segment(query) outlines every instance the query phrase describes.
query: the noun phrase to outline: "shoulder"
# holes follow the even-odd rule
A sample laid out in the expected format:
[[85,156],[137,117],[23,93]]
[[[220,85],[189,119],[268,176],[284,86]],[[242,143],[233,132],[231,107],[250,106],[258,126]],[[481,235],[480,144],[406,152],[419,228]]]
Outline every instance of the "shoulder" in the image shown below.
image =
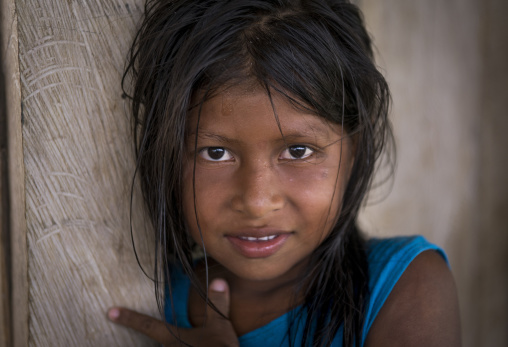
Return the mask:
[[421,237],[410,237],[381,240],[376,240],[369,242],[368,259],[373,278],[370,283],[372,294],[371,300],[378,301],[378,309],[373,309],[371,301],[369,308],[371,315],[366,341],[366,346],[460,346],[460,333],[457,297],[454,281],[443,251],[438,247],[429,243]]

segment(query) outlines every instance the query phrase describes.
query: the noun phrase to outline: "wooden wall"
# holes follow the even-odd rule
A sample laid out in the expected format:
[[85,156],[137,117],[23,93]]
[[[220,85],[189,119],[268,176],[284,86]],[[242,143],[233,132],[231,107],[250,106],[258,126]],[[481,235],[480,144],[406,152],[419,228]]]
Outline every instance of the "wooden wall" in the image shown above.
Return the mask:
[[[11,228],[12,233],[22,239],[23,247],[14,253],[14,265],[20,260],[24,268],[13,271],[15,287],[14,295],[22,305],[14,304],[14,345],[19,346],[121,346],[150,344],[147,339],[107,322],[105,312],[113,304],[129,306],[151,314],[156,312],[151,282],[143,276],[134,258],[129,233],[129,209],[130,187],[134,167],[128,114],[124,107],[120,82],[127,50],[132,39],[133,31],[142,11],[141,1],[92,1],[28,0],[14,2],[16,12],[7,12],[7,21],[13,22],[8,50],[18,49],[19,75],[9,81],[22,92],[9,111],[9,118],[15,122],[12,129],[19,129],[22,137],[14,138],[23,149],[14,160],[22,159],[24,192],[25,203],[20,214],[14,217],[26,220],[26,229]],[[137,199],[133,211],[142,211]],[[147,256],[141,253],[143,262],[147,265]],[[17,179],[15,172],[10,178]],[[15,201],[19,194],[13,194]]]
[[[121,97],[120,80],[126,53],[142,8],[142,0],[0,0],[1,60],[4,73],[7,119],[0,109],[0,136],[3,118],[7,129],[7,156],[0,150],[0,160],[8,170],[0,171],[0,193],[4,202],[0,207],[0,273],[0,346],[126,346],[149,345],[148,341],[136,334],[110,324],[104,317],[109,305],[122,304],[156,315],[151,283],[142,275],[134,258],[129,235],[129,195],[133,164],[128,115]],[[378,49],[378,61],[385,71],[393,92],[393,119],[398,145],[399,166],[391,195],[381,203],[368,207],[362,219],[371,235],[422,234],[446,249],[457,281],[462,311],[464,346],[508,346],[508,276],[506,268],[508,251],[508,167],[506,163],[507,97],[508,28],[504,16],[508,12],[507,3],[502,0],[427,1],[409,0],[358,0]],[[140,203],[137,199],[134,203],[136,242],[142,246],[145,240]],[[148,264],[146,249],[140,249],[143,263]]]

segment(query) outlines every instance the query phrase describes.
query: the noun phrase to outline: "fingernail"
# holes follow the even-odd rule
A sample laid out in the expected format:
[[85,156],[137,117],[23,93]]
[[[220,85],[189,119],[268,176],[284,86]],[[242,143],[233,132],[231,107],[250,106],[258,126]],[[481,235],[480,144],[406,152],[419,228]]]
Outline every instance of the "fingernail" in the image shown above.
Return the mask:
[[113,308],[108,311],[108,315],[109,319],[114,320],[118,319],[120,315],[120,310],[117,308]]
[[216,279],[217,280],[212,281],[210,285],[210,289],[213,291],[218,292],[225,292],[227,287],[227,285],[225,281]]

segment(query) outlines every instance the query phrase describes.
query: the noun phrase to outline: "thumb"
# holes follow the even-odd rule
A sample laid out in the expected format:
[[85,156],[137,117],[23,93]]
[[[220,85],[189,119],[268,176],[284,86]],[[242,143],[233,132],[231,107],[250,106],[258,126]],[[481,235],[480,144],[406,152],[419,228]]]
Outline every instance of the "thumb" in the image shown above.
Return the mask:
[[[225,317],[229,317],[230,295],[229,291],[229,287],[227,283],[224,279],[214,279],[209,286],[209,299],[213,304]],[[221,318],[225,318],[211,308],[209,308],[208,310],[210,319]]]

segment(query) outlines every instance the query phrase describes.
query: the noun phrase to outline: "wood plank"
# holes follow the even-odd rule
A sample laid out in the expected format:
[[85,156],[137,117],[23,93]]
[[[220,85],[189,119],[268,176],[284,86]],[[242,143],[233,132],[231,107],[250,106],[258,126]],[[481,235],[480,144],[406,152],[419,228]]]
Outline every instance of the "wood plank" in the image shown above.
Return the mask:
[[[7,112],[5,86],[6,82],[4,72],[6,68],[4,63],[4,59],[0,59],[0,346],[9,346],[12,344],[11,335],[11,321],[10,304],[11,300],[10,261],[10,242],[9,219],[9,207],[7,157]],[[1,25],[0,30],[0,57],[3,58],[6,48],[4,44],[5,38],[5,21],[3,17],[4,10],[3,3],[0,6]]]
[[[129,196],[134,164],[130,132],[130,121],[121,96],[120,81],[125,59],[142,7],[139,0],[117,1],[111,0],[70,1],[61,0],[18,0],[16,4],[19,21],[19,49],[23,111],[23,153],[25,168],[29,298],[29,346],[125,346],[150,345],[149,341],[138,334],[112,324],[104,318],[107,308],[114,304],[125,305],[153,315],[157,314],[152,285],[142,274],[135,260],[129,235]],[[134,219],[141,222],[143,209],[137,199],[133,210],[139,215]],[[140,252],[144,264],[149,263],[149,250]],[[136,227],[142,237],[146,230]]]
[[[9,346],[12,344],[11,339],[11,321],[10,304],[11,300],[10,261],[11,257],[10,252],[9,207],[7,157],[7,131],[6,126],[7,112],[5,90],[5,85],[4,66],[0,63],[0,346]],[[0,47],[2,47],[2,53],[4,50],[2,36],[0,36]]]
[[21,103],[18,49],[17,20],[14,0],[5,0],[0,2],[1,10],[1,29],[2,39],[1,54],[4,71],[5,83],[6,108],[7,114],[6,122],[7,136],[7,166],[8,188],[7,195],[9,207],[7,213],[8,223],[5,227],[9,228],[7,240],[11,245],[4,245],[10,248],[10,256],[8,260],[7,279],[10,283],[9,304],[9,322],[10,336],[5,336],[5,346],[11,345],[16,347],[27,346],[28,342],[28,291],[25,204],[24,173],[21,126]]

